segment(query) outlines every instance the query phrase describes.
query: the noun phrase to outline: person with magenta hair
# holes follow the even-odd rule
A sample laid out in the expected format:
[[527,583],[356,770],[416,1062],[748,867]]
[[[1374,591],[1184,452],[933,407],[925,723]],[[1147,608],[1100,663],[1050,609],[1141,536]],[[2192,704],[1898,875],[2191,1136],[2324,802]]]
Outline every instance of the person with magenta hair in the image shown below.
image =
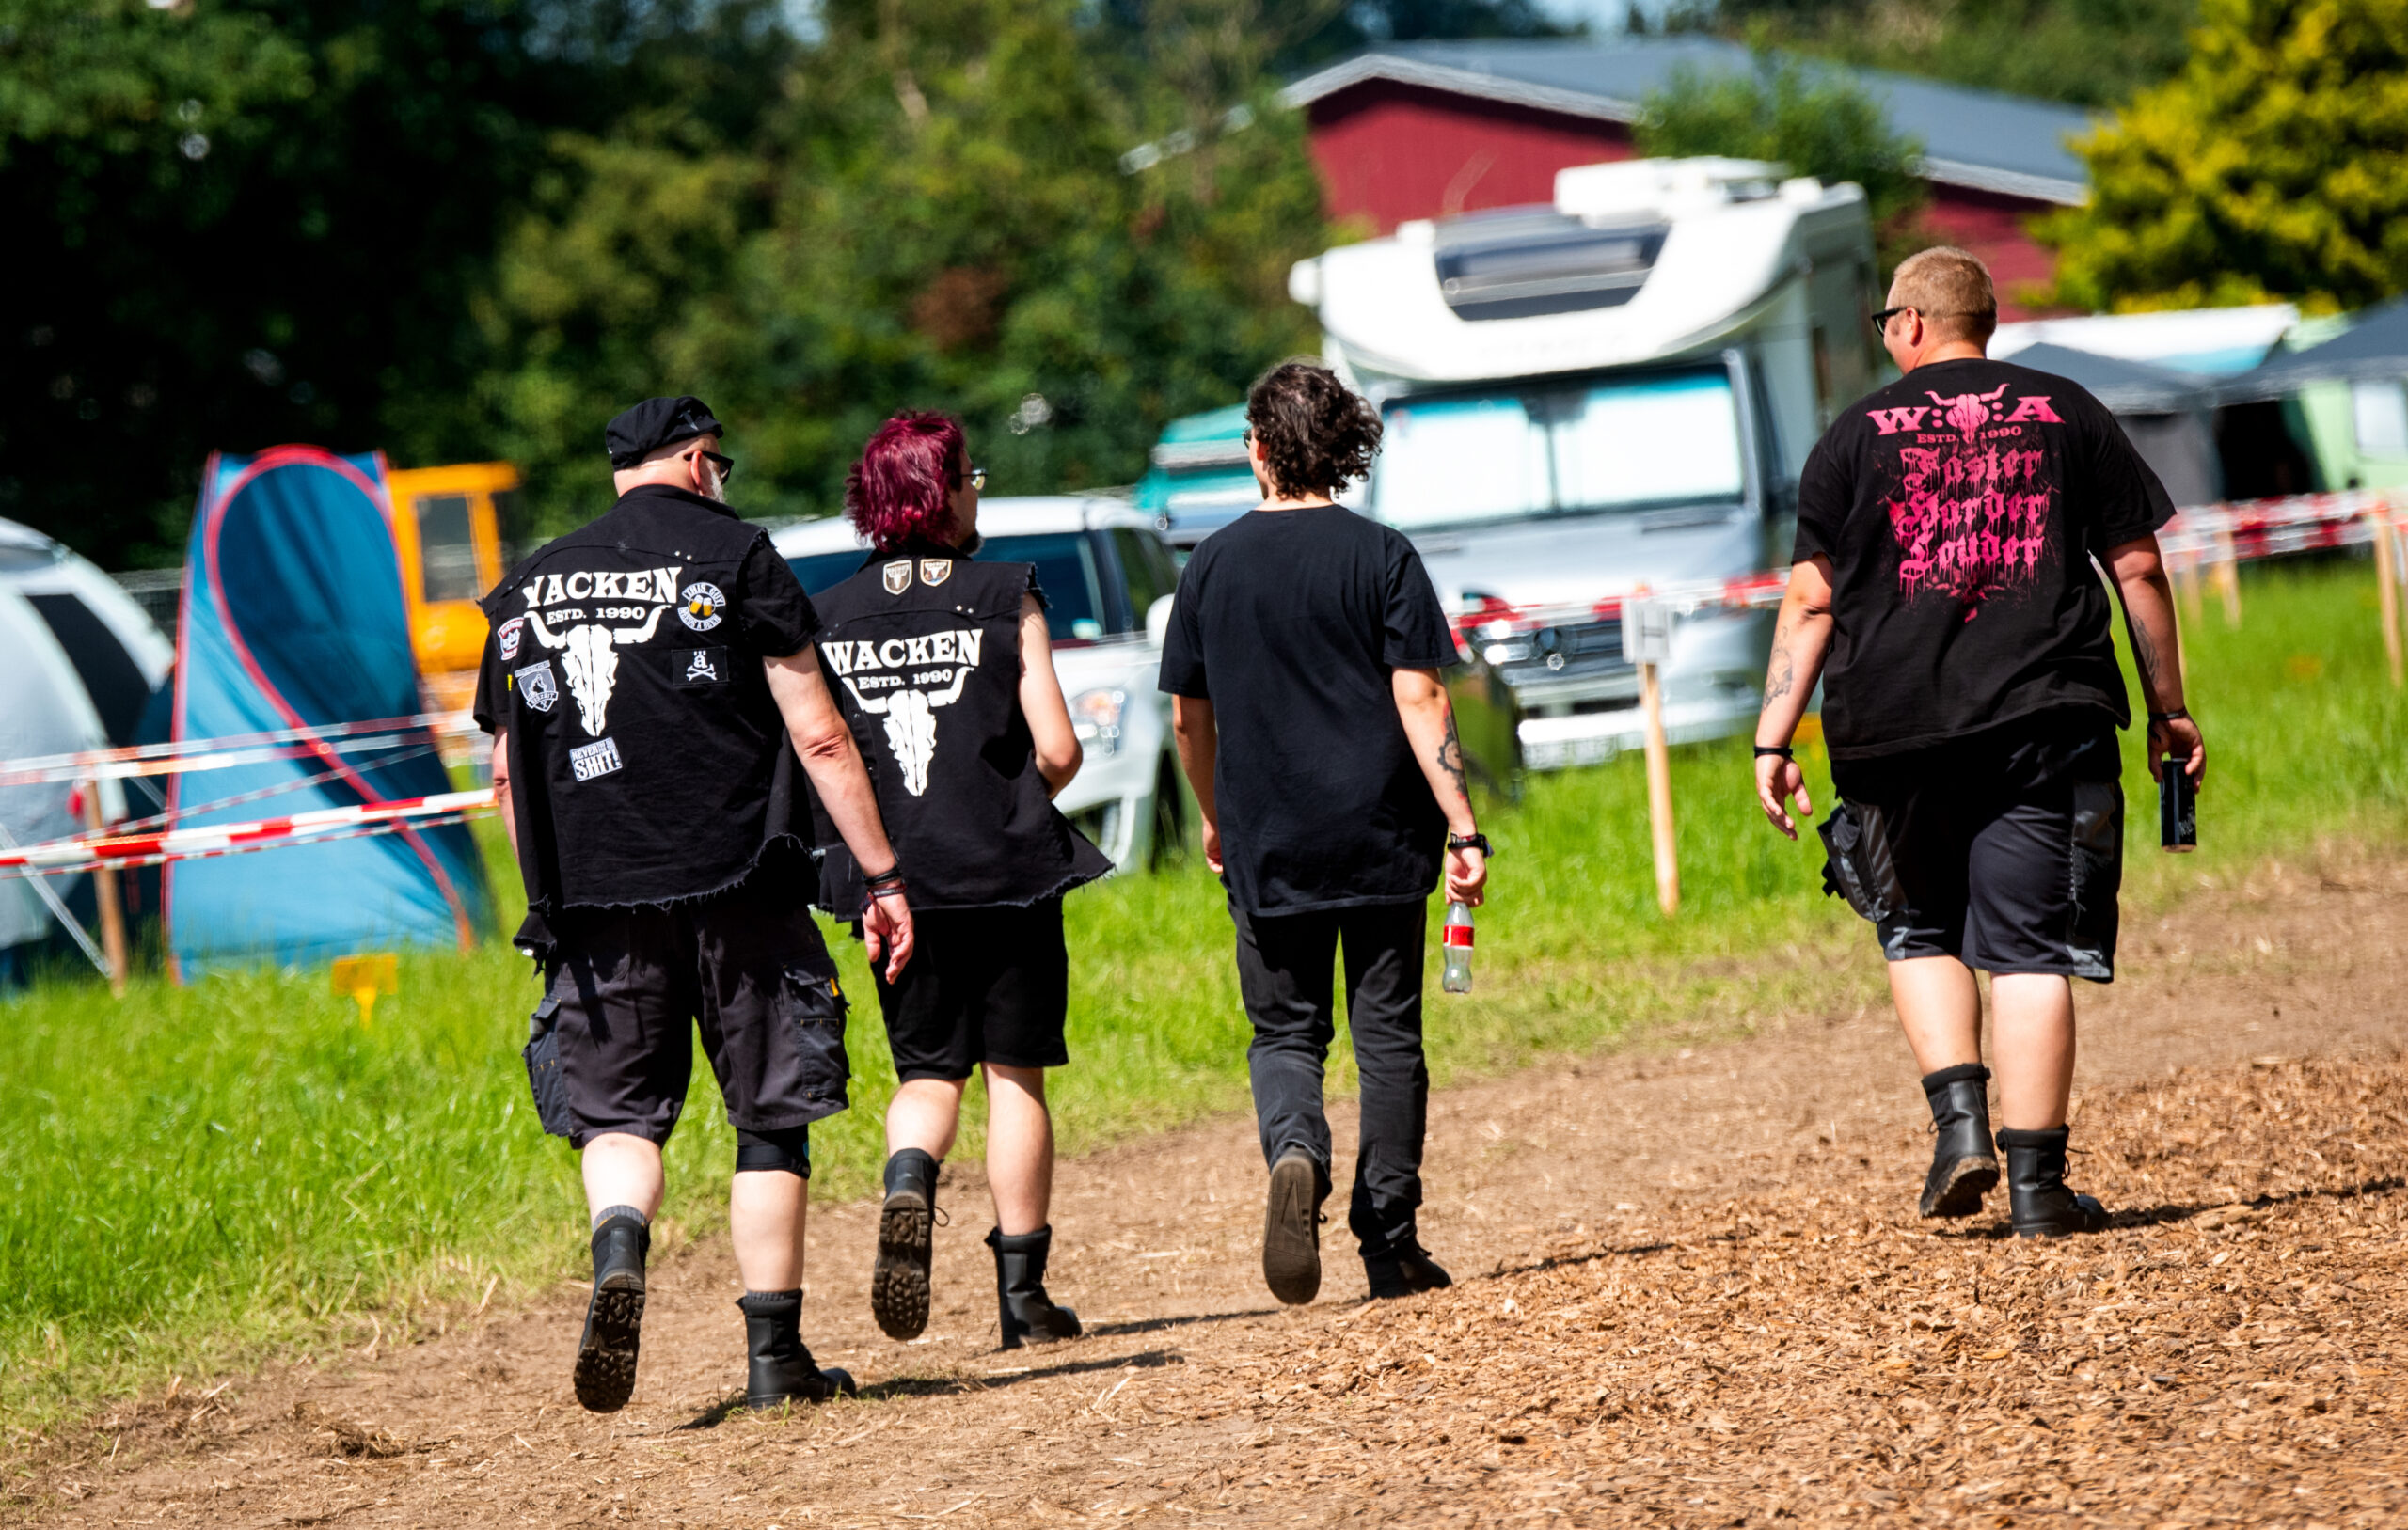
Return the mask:
[[[916,1338],[928,1320],[937,1169],[955,1139],[965,1087],[974,1069],[983,1069],[989,1103],[986,1166],[997,1223],[986,1240],[995,1255],[1002,1347],[1077,1336],[1079,1321],[1046,1292],[1054,1147],[1044,1070],[1066,1065],[1067,962],[1062,898],[1112,866],[1050,803],[1080,768],[1083,755],[1053,663],[1044,599],[1032,564],[974,561],[982,470],[971,465],[961,425],[943,414],[897,414],[874,434],[847,479],[847,513],[872,549],[860,571],[818,596],[821,663],[866,762],[884,824],[911,876],[917,954],[898,975],[874,974],[899,1085],[886,1114],[885,1192],[870,1303],[880,1329],[895,1339]],[[821,904],[838,918],[858,918],[870,901],[843,842],[825,834]]]

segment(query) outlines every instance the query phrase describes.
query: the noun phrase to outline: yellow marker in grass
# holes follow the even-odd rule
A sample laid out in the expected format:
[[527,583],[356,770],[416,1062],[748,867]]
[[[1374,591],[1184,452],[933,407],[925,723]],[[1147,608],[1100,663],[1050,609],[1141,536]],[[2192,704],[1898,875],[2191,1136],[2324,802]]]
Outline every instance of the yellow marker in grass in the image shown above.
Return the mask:
[[337,992],[350,995],[358,1005],[363,1030],[370,1026],[378,995],[397,993],[398,984],[397,955],[388,953],[353,955],[336,958],[331,967],[331,985]]

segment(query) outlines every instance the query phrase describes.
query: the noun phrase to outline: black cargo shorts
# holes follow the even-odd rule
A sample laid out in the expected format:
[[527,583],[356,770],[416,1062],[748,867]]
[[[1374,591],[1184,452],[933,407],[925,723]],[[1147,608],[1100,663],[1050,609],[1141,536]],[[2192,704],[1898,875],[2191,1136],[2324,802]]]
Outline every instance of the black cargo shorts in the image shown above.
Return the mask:
[[2045,714],[1986,734],[1901,755],[1832,765],[1840,803],[1819,828],[1827,849],[1826,886],[1874,923],[1889,961],[1946,954],[1990,973],[2047,973],[2112,982],[2118,920],[2123,799],[2115,730],[2103,715],[2086,711]]
[[551,923],[557,942],[525,1054],[541,1125],[581,1149],[597,1134],[625,1133],[665,1144],[678,1119],[689,1088],[695,1026],[724,1097],[730,1125],[755,1133],[787,1132],[847,1108],[849,1067],[844,1043],[847,1008],[834,968],[806,903],[798,897],[740,889],[709,900],[669,907],[578,908]]

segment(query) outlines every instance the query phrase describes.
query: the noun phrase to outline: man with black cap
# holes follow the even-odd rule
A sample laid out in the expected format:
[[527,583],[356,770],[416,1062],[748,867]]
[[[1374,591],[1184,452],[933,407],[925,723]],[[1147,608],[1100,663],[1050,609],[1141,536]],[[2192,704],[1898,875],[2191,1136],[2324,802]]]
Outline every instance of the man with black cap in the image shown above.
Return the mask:
[[718,450],[722,428],[698,399],[649,399],[612,419],[605,434],[620,498],[603,516],[529,557],[483,603],[492,626],[474,714],[493,735],[496,801],[518,856],[530,908],[516,943],[538,961],[546,986],[525,1053],[541,1124],[579,1150],[592,1222],[594,1284],[573,1376],[579,1402],[599,1413],[621,1408],[632,1391],[645,1293],[644,1254],[664,1188],[661,1151],[686,1099],[696,1021],[738,1140],[730,1207],[750,1346],[748,1406],[816,1401],[856,1390],[849,1375],[817,1367],[800,1336],[809,1123],[846,1108],[845,1001],[807,904],[816,884],[804,859],[812,817],[794,772],[798,762],[867,881],[866,949],[893,979],[911,954],[912,926],[902,881],[850,732],[825,686],[814,647],[819,618],[763,529],[734,517],[722,501],[733,463]]

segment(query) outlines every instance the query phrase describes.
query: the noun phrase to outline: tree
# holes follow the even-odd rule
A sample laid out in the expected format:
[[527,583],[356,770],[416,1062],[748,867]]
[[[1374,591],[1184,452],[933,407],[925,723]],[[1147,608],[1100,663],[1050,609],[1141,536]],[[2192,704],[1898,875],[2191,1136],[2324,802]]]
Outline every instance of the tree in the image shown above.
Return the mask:
[[0,372],[0,513],[30,522],[112,567],[176,560],[206,453],[311,439],[346,451],[385,446],[404,464],[494,454],[470,386],[485,357],[470,300],[489,280],[496,245],[560,133],[598,132],[686,88],[678,59],[697,53],[720,61],[699,121],[737,118],[775,93],[789,39],[758,24],[770,0],[212,0],[160,8],[140,0],[11,0],[0,8],[0,197],[18,213],[12,278],[0,288],[0,340],[13,364]]
[[1925,198],[1925,184],[1915,171],[1922,145],[1892,130],[1882,106],[1846,78],[1759,53],[1754,73],[1709,73],[1685,68],[1646,99],[1635,136],[1641,153],[1664,156],[1719,155],[1781,162],[1794,174],[1816,176],[1828,182],[1853,181],[1863,188],[1886,266],[1894,262],[1889,247],[1913,239],[1913,222]]
[[[1028,493],[1133,481],[1166,418],[1228,401],[1269,360],[1312,343],[1311,316],[1284,297],[1287,266],[1327,240],[1300,125],[1243,55],[1158,71],[1125,67],[1127,39],[1084,24],[1081,0],[959,0],[905,8],[884,3],[827,6],[824,39],[795,58],[777,115],[744,145],[696,139],[671,116],[637,121],[607,138],[566,137],[505,248],[484,312],[495,364],[483,386],[513,455],[528,468],[542,526],[572,524],[608,502],[597,429],[612,409],[647,392],[695,390],[727,421],[748,513],[828,513],[838,508],[845,470],[878,420],[900,406],[943,408],[963,416],[994,493]],[[1123,166],[1129,149],[1182,130],[1189,136],[1141,172]],[[1198,34],[1244,39],[1244,25]]]
[[1769,45],[1983,87],[2088,105],[2114,105],[2179,71],[2187,55],[2186,32],[2197,12],[2197,0],[1702,0],[1673,11],[1671,24],[1683,29],[1719,31]]
[[2120,116],[2077,146],[2091,167],[2092,200],[2043,223],[2042,236],[2060,249],[2056,300],[2087,308],[2164,308],[2289,299],[2315,312],[2353,308],[2408,290],[2408,0],[2207,0],[2190,63],[2178,78],[2137,98]]

